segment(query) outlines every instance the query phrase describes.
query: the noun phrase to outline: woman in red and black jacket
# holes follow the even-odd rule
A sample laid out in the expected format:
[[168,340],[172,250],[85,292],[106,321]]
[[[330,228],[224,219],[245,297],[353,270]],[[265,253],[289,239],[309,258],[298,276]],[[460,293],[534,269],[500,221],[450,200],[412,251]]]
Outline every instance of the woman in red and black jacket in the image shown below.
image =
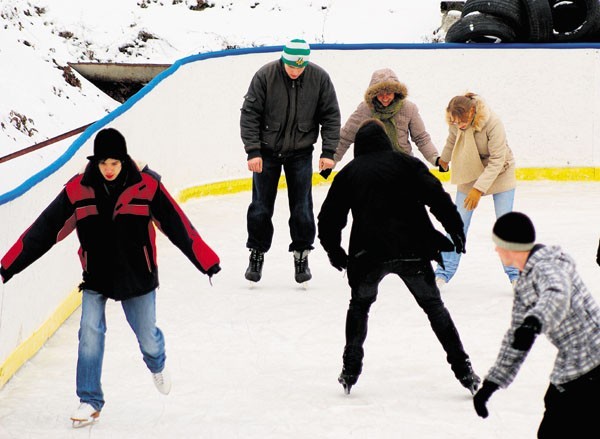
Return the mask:
[[199,270],[210,277],[220,271],[219,258],[203,240],[176,202],[160,182],[160,176],[145,166],[141,168],[128,156],[124,137],[115,129],[109,128],[100,131],[94,140],[94,153],[83,173],[72,178],[57,197],[25,232],[1,260],[0,274],[4,283],[27,267],[75,229],[81,245],[79,254],[83,269],[83,281],[80,286],[83,294],[79,355],[77,371],[77,391],[81,404],[72,418],[75,426],[95,421],[104,403],[100,380],[105,330],[104,308],[107,298],[121,301],[128,321],[136,334],[146,363],[152,373],[159,391],[167,394],[171,385],[164,367],[165,360],[164,337],[155,323],[155,291],[159,284],[156,258],[155,225],[178,247]]

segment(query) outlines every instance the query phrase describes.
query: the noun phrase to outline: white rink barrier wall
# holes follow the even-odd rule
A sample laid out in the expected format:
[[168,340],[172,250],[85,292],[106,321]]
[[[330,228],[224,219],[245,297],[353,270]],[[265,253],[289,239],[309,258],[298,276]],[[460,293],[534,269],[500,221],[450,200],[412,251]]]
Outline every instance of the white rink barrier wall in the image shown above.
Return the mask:
[[[441,152],[447,132],[444,115],[450,97],[470,91],[480,94],[505,123],[509,144],[516,156],[519,179],[600,180],[600,44],[536,45],[387,44],[351,45],[312,45],[311,61],[328,70],[335,85],[344,122],[362,100],[373,70],[390,67],[408,87],[408,98],[416,103],[435,145]],[[263,64],[279,57],[282,46],[232,50],[196,55],[178,61],[125,103],[89,128],[66,148],[60,157],[39,172],[14,182],[14,189],[0,195],[0,254],[4,254],[56,195],[69,178],[81,170],[91,152],[95,133],[107,125],[124,132],[130,154],[134,159],[146,162],[161,175],[166,186],[180,201],[207,194],[221,194],[250,189],[251,183],[239,131],[240,108],[252,76]],[[77,235],[73,233],[0,289],[0,388],[43,344],[80,303],[81,297],[76,288],[82,276],[77,254]],[[10,166],[20,166],[17,159],[0,165],[0,175]],[[318,141],[315,164],[321,149]],[[449,174],[436,174],[446,181]],[[352,158],[349,152],[343,163]]]

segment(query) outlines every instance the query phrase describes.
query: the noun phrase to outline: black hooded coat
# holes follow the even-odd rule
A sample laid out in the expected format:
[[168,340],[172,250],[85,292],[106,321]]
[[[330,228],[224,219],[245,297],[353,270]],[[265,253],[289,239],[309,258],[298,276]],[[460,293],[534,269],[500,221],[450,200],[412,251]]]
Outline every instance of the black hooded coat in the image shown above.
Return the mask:
[[318,237],[327,254],[341,251],[342,231],[347,224],[348,212],[352,212],[353,219],[349,243],[348,276],[351,285],[362,278],[373,264],[395,259],[420,258],[441,262],[440,251],[454,251],[453,243],[434,227],[425,207],[429,205],[429,210],[449,234],[462,234],[463,224],[456,207],[440,182],[419,159],[394,151],[384,129],[374,121],[367,121],[358,131],[355,139],[354,158],[336,175],[318,216]]

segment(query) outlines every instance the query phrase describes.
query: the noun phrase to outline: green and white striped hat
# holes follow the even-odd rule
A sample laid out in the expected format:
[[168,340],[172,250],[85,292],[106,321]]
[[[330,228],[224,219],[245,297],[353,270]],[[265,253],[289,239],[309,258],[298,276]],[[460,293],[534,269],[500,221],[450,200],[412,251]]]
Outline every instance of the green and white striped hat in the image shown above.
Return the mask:
[[298,68],[306,67],[308,64],[310,53],[310,47],[306,41],[302,39],[293,39],[283,48],[282,57],[282,61],[286,64]]

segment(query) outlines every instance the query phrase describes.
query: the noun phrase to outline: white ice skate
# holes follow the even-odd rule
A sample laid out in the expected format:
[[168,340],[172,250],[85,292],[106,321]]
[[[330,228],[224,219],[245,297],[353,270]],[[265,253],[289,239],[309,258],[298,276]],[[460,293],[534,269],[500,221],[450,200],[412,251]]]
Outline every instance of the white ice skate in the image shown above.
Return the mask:
[[76,411],[71,415],[72,425],[73,428],[80,428],[89,425],[93,424],[99,420],[100,411],[96,410],[94,407],[87,403],[81,403]]
[[155,385],[159,392],[165,395],[168,395],[171,389],[171,380],[169,372],[166,367],[160,372],[152,374],[153,380]]

